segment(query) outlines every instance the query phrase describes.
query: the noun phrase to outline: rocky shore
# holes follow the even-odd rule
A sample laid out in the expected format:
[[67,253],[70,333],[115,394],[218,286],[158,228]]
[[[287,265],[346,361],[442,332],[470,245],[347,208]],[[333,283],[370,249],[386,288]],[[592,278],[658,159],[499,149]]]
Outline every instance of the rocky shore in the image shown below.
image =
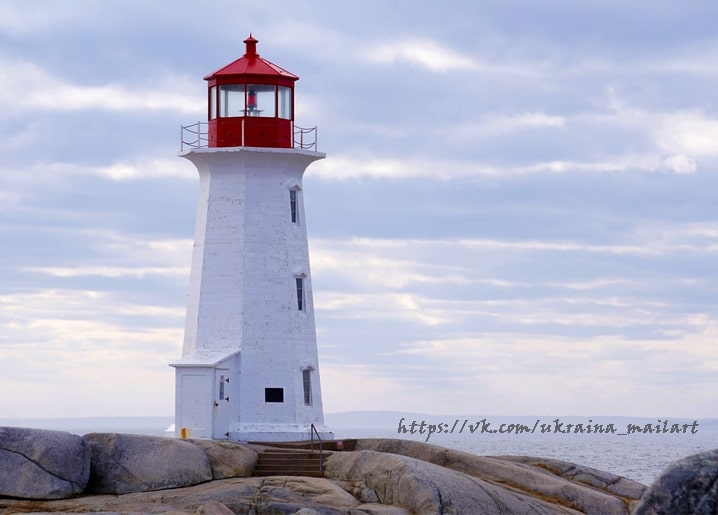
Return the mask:
[[480,456],[413,441],[382,439],[345,440],[340,447],[332,441],[325,450],[321,478],[292,475],[253,476],[258,461],[272,446],[201,440],[190,440],[111,433],[92,433],[82,437],[64,432],[6,427],[0,427],[0,513],[42,513],[253,514],[374,514],[379,515],[440,513],[465,514],[510,514],[599,513],[603,514],[716,513],[718,506],[718,450],[681,460],[667,469],[650,488],[629,479],[572,463],[524,456]]

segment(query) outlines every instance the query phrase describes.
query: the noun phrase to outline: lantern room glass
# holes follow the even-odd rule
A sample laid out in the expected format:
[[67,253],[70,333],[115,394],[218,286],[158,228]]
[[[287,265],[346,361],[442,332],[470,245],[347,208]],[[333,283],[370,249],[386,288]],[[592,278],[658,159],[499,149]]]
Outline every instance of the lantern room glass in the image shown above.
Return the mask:
[[217,88],[218,87],[214,86],[210,88],[209,95],[209,104],[210,108],[209,119],[213,119],[217,118]]
[[292,119],[292,92],[291,88],[284,86],[278,86],[278,108],[279,110],[278,117],[284,119]]
[[219,92],[219,113],[221,117],[239,117],[244,116],[245,106],[245,85],[221,85]]
[[276,117],[276,87],[273,85],[247,85],[247,108],[246,116],[269,117],[273,118]]
[[209,91],[209,119],[232,117],[250,117],[277,118],[289,120],[293,119],[293,92],[291,87],[257,84],[232,84],[211,87]]

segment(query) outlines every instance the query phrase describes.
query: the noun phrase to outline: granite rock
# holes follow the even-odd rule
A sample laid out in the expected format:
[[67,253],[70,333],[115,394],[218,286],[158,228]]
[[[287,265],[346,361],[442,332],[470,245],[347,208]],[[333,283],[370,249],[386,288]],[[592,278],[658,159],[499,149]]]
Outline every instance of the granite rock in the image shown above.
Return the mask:
[[258,453],[254,450],[245,445],[226,441],[193,439],[189,441],[199,447],[205,452],[210,462],[213,479],[225,479],[235,477],[247,477],[251,476],[258,458]]
[[[54,501],[0,500],[0,514],[21,513],[88,513],[187,514],[223,515],[230,512],[237,514],[294,514],[299,513],[328,515],[374,513],[385,513],[380,511],[355,511],[360,503],[340,487],[326,479],[282,476],[266,477],[237,478],[213,481],[189,487],[157,491],[131,493],[120,495],[94,495],[73,499]],[[392,515],[397,515],[402,512],[387,512]]]
[[234,515],[234,513],[225,505],[216,501],[208,501],[200,506],[195,513],[198,515]]
[[[222,441],[190,440],[108,433],[93,433],[82,438],[64,434],[85,449],[85,497],[58,499],[50,496],[30,497],[31,492],[15,490],[16,499],[8,499],[9,493],[0,493],[0,513],[162,513],[166,515],[226,515],[230,513],[322,515],[327,514],[372,515],[403,515],[411,513],[530,513],[534,514],[577,513],[628,514],[647,488],[641,484],[609,473],[557,460],[519,456],[478,456],[416,441],[381,439],[348,440],[343,442],[345,451],[331,453],[326,459],[323,478],[286,476],[250,477],[257,459],[257,453],[273,445],[243,444]],[[0,454],[0,477],[6,482],[19,456],[33,456],[29,461],[55,463],[55,469],[82,467],[82,463],[61,462],[40,450],[42,446],[57,447],[55,431],[34,433],[36,439],[47,440],[43,445],[36,440],[30,448],[20,432],[12,438],[0,439],[5,447],[9,441],[24,453],[7,450]],[[709,459],[700,462],[702,472],[692,484],[708,494],[714,490]],[[711,509],[709,494],[697,500],[696,509]],[[676,502],[689,503],[680,491]],[[670,513],[671,507],[663,511],[647,511],[643,513]],[[11,435],[6,429],[1,435]]]
[[511,488],[530,497],[544,500],[554,504],[587,513],[594,511],[622,514],[629,513],[632,506],[636,505],[646,489],[644,485],[623,477],[594,469],[562,461],[528,457],[502,456],[498,457],[482,456],[414,441],[389,439],[364,439],[356,441],[354,448],[408,456]]
[[718,449],[686,457],[676,462],[667,467],[645,493],[635,511],[634,515],[714,514],[718,513]]
[[90,449],[81,437],[66,432],[10,427],[0,427],[0,496],[6,496],[33,499],[60,499],[72,497],[81,494],[87,485],[90,473]]
[[325,477],[346,481],[363,481],[377,493],[381,504],[396,505],[412,513],[477,513],[488,514],[526,513],[541,514],[576,513],[570,509],[566,509],[491,483],[482,479],[410,457],[370,451],[356,451],[335,454],[326,459]]
[[86,489],[90,493],[119,494],[184,487],[212,480],[212,469],[206,453],[199,447],[189,442],[167,438],[113,433],[93,433],[83,436],[91,449],[91,475]]

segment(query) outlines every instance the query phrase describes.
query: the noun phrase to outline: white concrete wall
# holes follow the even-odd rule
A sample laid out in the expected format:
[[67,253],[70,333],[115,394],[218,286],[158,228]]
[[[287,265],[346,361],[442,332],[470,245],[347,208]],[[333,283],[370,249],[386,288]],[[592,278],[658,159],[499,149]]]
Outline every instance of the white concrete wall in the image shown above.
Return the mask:
[[[200,176],[200,187],[183,356],[224,348],[228,354],[241,348],[237,403],[233,401],[230,429],[235,440],[266,433],[266,439],[274,439],[279,434],[288,433],[287,439],[298,439],[297,432],[308,433],[309,424],[314,423],[324,432],[311,281],[303,193],[299,192],[298,223],[292,223],[290,215],[290,188],[301,189],[303,172],[311,162],[323,158],[323,154],[303,150],[235,147],[192,150],[181,154],[197,166]],[[312,367],[312,406],[304,405],[302,369]],[[284,403],[265,403],[265,387],[284,388]],[[304,275],[305,301],[304,311],[297,310],[296,278]]]

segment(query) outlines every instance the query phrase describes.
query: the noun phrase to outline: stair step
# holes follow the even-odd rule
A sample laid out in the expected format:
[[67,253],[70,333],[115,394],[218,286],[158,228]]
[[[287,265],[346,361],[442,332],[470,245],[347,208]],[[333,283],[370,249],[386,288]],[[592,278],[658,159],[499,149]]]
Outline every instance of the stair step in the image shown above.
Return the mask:
[[255,466],[254,470],[265,470],[269,469],[276,470],[289,470],[287,471],[296,470],[300,471],[303,470],[319,470],[319,463],[307,464],[269,464],[261,463]]
[[318,451],[290,449],[265,449],[259,454],[258,459],[253,472],[253,476],[268,476],[283,475],[316,477],[321,477],[320,466],[320,454]]
[[323,477],[321,473],[317,470],[297,471],[288,472],[281,470],[274,470],[270,471],[262,471],[254,472],[252,476],[257,477],[282,476],[316,477],[317,478]]

